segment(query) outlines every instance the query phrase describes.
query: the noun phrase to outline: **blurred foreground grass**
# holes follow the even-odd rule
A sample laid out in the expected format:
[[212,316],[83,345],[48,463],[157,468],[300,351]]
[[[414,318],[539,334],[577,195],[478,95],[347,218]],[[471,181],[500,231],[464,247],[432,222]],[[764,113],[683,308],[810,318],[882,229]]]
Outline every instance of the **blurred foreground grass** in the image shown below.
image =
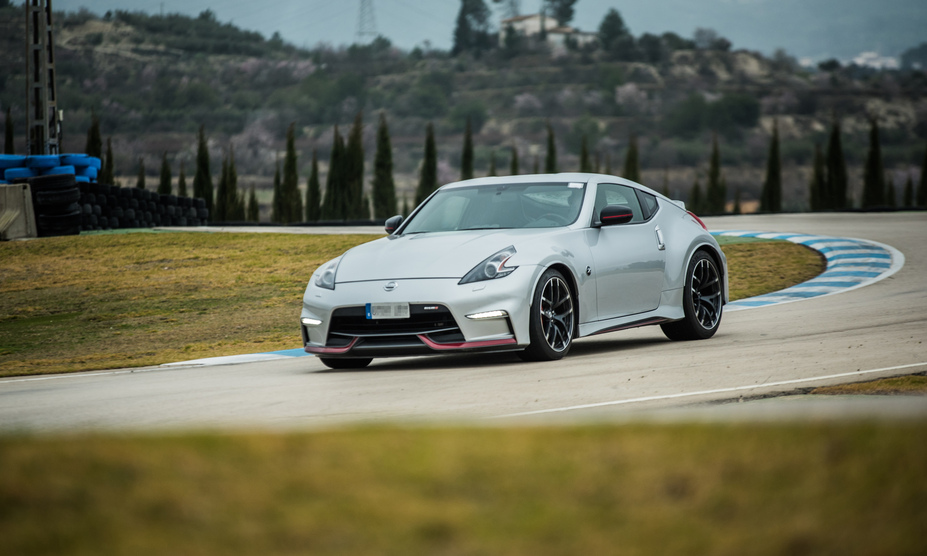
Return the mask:
[[329,554],[362,555],[454,554],[533,555],[621,554],[638,555],[924,554],[927,550],[927,478],[926,424],[896,423],[886,424],[703,425],[641,425],[546,428],[354,429],[309,433],[0,437],[0,535],[4,554]]
[[[22,375],[147,366],[199,358],[299,348],[298,319],[303,292],[314,268],[353,246],[374,239],[378,236],[204,233],[133,233],[116,235],[88,235],[0,243],[0,376]],[[786,242],[744,241],[735,244],[726,239],[724,249],[730,265],[731,299],[736,299],[777,290],[807,280],[824,270],[820,256],[809,249]]]

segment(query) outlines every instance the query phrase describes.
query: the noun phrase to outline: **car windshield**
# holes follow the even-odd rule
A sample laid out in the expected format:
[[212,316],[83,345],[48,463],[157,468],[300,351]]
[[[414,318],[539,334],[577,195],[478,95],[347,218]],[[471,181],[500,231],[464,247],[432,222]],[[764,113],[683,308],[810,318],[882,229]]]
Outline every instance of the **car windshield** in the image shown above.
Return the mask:
[[561,182],[557,183],[532,183],[485,185],[441,190],[428,201],[402,231],[403,234],[448,231],[507,228],[551,228],[569,225],[577,219],[582,205],[585,184],[578,182]]

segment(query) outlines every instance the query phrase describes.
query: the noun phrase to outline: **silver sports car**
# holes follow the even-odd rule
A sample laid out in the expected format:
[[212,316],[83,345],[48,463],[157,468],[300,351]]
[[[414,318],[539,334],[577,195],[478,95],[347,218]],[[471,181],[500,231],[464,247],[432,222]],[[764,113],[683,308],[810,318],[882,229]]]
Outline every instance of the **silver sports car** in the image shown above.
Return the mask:
[[717,330],[728,294],[726,257],[701,221],[680,204],[630,180],[601,174],[565,173],[475,179],[444,185],[418,206],[407,219],[397,215],[386,222],[387,237],[355,247],[317,269],[305,290],[300,322],[304,348],[332,368],[365,367],[373,358],[469,351],[517,351],[526,360],[556,360],[567,354],[575,338],[658,323],[671,340],[709,339]]

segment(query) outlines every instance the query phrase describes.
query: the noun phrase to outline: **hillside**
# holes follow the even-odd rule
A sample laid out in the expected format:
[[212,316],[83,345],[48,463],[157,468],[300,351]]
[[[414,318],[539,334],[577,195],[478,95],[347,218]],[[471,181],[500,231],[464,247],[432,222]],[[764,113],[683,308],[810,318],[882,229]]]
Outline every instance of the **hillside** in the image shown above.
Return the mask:
[[[371,172],[377,112],[386,112],[393,141],[396,178],[401,195],[412,196],[427,122],[436,123],[441,183],[457,178],[462,133],[467,116],[474,121],[477,174],[486,173],[493,150],[500,172],[508,169],[511,146],[517,147],[522,172],[528,172],[545,151],[545,127],[548,120],[556,131],[560,170],[578,169],[578,149],[584,134],[604,165],[619,172],[630,134],[638,134],[645,183],[684,198],[696,175],[707,167],[711,132],[718,132],[729,191],[740,188],[745,200],[758,197],[773,119],[778,119],[782,145],[786,208],[804,209],[810,161],[815,143],[824,141],[834,114],[840,116],[853,188],[859,189],[870,117],[879,118],[886,167],[900,184],[920,164],[927,132],[927,76],[922,72],[875,71],[855,66],[810,72],[782,53],[772,60],[754,52],[665,47],[649,61],[620,62],[599,51],[553,51],[540,46],[493,50],[480,56],[451,57],[445,51],[399,51],[382,38],[365,47],[302,49],[218,22],[208,10],[196,18],[118,12],[99,17],[87,12],[56,15],[59,107],[65,111],[64,146],[69,152],[82,150],[92,110],[101,116],[104,137],[112,136],[118,173],[133,181],[139,158],[154,173],[166,151],[176,174],[182,162],[192,175],[197,129],[203,124],[209,136],[214,172],[218,173],[221,155],[233,145],[242,187],[256,183],[266,204],[276,161],[282,152],[287,124],[294,121],[300,131],[297,144],[304,183],[312,150],[318,150],[324,179],[334,124],[347,128],[358,110],[365,111],[367,170]],[[19,151],[24,148],[22,13],[18,8],[0,9],[0,106],[12,106]]]

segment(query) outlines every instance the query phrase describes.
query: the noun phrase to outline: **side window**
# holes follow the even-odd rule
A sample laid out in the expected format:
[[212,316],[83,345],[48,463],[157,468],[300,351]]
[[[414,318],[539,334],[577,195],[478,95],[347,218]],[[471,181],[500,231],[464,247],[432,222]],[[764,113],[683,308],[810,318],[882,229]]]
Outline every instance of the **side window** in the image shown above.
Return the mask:
[[658,208],[657,200],[654,196],[639,190],[636,190],[637,195],[641,205],[644,219],[649,220],[656,212]]
[[629,207],[633,214],[632,223],[642,222],[646,220],[634,188],[617,184],[599,184],[597,188],[594,219],[598,222],[598,216],[604,206],[611,205],[621,205]]

